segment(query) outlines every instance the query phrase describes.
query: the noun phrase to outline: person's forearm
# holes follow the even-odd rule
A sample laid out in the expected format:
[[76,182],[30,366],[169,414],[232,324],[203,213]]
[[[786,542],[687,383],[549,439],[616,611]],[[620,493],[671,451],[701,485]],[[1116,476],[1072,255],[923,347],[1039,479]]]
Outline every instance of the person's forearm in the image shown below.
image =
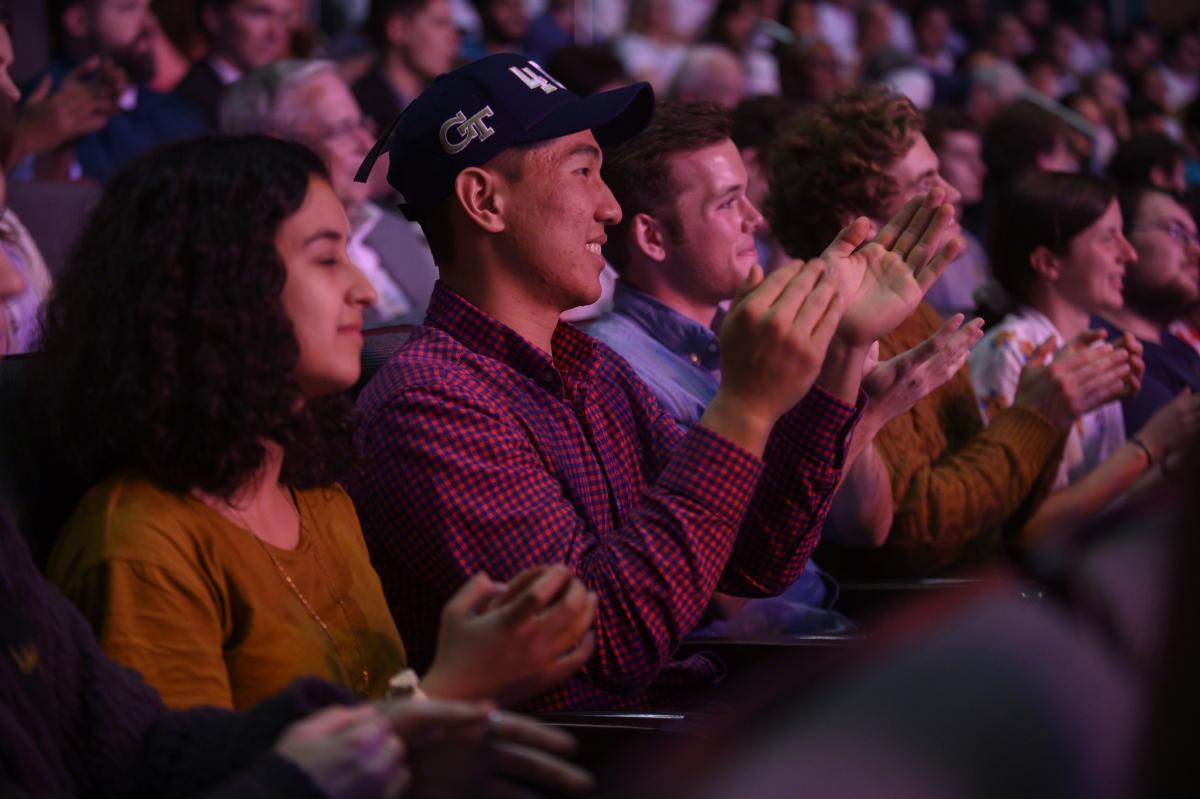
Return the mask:
[[50,136],[44,131],[38,129],[46,127],[32,124],[23,116],[17,122],[13,132],[12,144],[6,158],[5,168],[10,169],[23,160],[31,156],[37,157],[52,156],[62,151],[71,152],[73,148],[69,146],[70,142],[57,136]]
[[163,713],[145,736],[133,785],[142,790],[130,792],[136,795],[229,797],[246,795],[245,789],[254,785],[253,776],[269,773],[290,796],[312,796],[307,778],[293,766],[270,756],[272,746],[287,726],[328,706],[355,702],[354,698],[338,686],[313,678],[302,678],[283,691],[259,703],[245,712],[235,713],[202,706],[188,711]]
[[1022,543],[1029,544],[1039,541],[1100,512],[1123,493],[1134,487],[1145,474],[1149,465],[1146,454],[1138,445],[1127,442],[1102,463],[1077,482],[1048,497],[1022,531]]
[[939,445],[935,428],[946,429],[947,422],[936,409],[921,402],[910,413],[893,421],[877,436],[876,445],[890,473],[895,512],[888,544],[898,552],[897,572],[926,575],[955,563],[969,544],[982,534],[993,532],[1026,501],[1046,470],[1058,462],[1064,437],[1048,420],[1033,412],[1018,408],[1002,409],[988,426],[960,442]]
[[698,423],[715,433],[732,442],[759,459],[763,456],[768,438],[776,420],[764,418],[736,396],[720,388],[709,403]]
[[10,170],[29,156],[37,154],[35,143],[26,128],[18,122],[13,134],[12,143],[3,166],[6,171]]
[[849,445],[864,408],[843,402],[816,385],[806,397],[777,423],[764,457],[766,466],[742,523],[734,550],[722,576],[719,590],[739,596],[773,596],[784,590],[798,577],[818,541],[846,463]]
[[874,435],[864,436],[861,426],[856,435],[856,444],[861,437],[866,443],[860,449],[835,496],[828,523],[822,533],[823,537],[841,545],[857,547],[877,547],[883,544],[890,530],[893,516],[893,506],[890,476],[885,463],[871,444]]
[[[724,389],[719,389],[707,407],[699,423],[736,444],[757,457],[762,457],[773,426],[777,420],[766,418],[749,403]],[[867,349],[842,344],[835,339],[830,345],[820,373],[815,384],[836,398],[849,405],[855,405],[858,400]]]
[[72,165],[75,159],[75,154],[73,146],[65,146],[56,150],[34,155],[33,169],[35,178],[39,180],[57,181],[70,180]]
[[816,384],[842,401],[852,405],[856,403],[861,385],[864,365],[869,348],[865,348],[844,344],[836,338],[830,344],[820,374],[817,379]]

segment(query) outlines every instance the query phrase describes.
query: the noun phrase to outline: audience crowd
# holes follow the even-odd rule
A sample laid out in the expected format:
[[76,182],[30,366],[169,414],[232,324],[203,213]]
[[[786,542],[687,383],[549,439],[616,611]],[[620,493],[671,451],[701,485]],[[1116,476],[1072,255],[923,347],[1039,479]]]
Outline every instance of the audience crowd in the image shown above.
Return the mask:
[[[71,497],[48,540],[5,465],[0,486],[0,793],[366,797],[579,794],[594,787],[557,723],[591,712],[674,710],[713,718],[713,741],[626,775],[626,795],[652,794],[655,779],[685,780],[698,795],[789,794],[799,780],[819,794],[879,795],[854,764],[871,753],[916,794],[935,795],[938,740],[1017,741],[1023,732],[996,719],[1003,705],[1062,730],[1121,725],[1058,762],[1042,759],[1061,739],[1014,747],[1016,783],[965,756],[963,794],[1138,796],[1173,771],[1168,685],[1183,691],[1190,572],[1170,558],[1193,520],[1200,412],[1200,13],[1184,4],[1027,0],[170,0],[0,1],[0,390],[26,392],[6,430],[35,429],[45,475]],[[833,674],[769,672],[741,688],[719,646],[732,640],[783,645],[817,637],[847,652]],[[935,601],[874,624],[849,597],[961,581],[983,587],[949,611]],[[933,710],[938,726],[881,714],[888,734],[871,737],[870,710],[908,705]],[[986,703],[963,689],[975,676],[998,694]]]

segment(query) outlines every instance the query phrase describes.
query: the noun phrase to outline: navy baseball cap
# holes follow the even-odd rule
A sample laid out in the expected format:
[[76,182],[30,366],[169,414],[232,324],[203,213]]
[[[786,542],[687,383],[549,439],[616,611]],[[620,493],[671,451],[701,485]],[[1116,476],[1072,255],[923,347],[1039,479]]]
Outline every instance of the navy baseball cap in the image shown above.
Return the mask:
[[365,181],[379,156],[387,149],[391,156],[387,180],[401,195],[400,209],[412,220],[450,195],[457,175],[465,168],[482,165],[512,146],[551,139],[591,129],[601,147],[624,141],[647,127],[654,110],[653,90],[645,82],[585,97],[574,95],[535,62],[523,56],[505,53],[485,57],[439,77],[401,113],[379,139],[358,170],[356,181]]

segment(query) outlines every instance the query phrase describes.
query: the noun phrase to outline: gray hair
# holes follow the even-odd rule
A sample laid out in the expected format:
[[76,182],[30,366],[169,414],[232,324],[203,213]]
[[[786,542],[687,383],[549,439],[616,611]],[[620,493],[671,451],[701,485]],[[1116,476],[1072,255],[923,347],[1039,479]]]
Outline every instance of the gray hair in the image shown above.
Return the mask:
[[716,71],[722,71],[727,69],[744,70],[736,54],[723,45],[704,43],[688,47],[686,54],[673,79],[667,93],[669,100],[696,99],[686,95],[690,92],[705,89]]
[[275,135],[294,135],[303,110],[290,100],[292,95],[316,75],[327,72],[339,75],[333,61],[284,59],[274,62],[244,75],[228,87],[219,109],[219,129],[222,134],[244,134],[259,133]]

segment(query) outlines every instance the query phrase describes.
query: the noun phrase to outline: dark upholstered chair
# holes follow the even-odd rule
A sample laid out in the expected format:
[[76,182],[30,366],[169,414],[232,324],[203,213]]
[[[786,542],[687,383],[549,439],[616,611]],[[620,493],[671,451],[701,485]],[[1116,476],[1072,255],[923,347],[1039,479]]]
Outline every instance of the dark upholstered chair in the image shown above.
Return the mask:
[[359,380],[350,390],[351,397],[355,398],[380,369],[390,358],[409,338],[415,325],[401,324],[364,330],[364,344],[360,359],[361,371]]
[[47,431],[41,428],[33,411],[35,402],[30,387],[30,375],[40,355],[18,355],[0,358],[0,494],[8,504],[18,527],[26,536],[36,563],[43,568],[57,533],[82,496],[83,488],[73,477],[73,472],[57,455],[48,442]]
[[101,195],[101,188],[98,184],[86,181],[71,182],[9,181],[7,188],[7,203],[25,226],[36,243],[52,276],[58,276],[64,267],[70,251],[88,216]]

